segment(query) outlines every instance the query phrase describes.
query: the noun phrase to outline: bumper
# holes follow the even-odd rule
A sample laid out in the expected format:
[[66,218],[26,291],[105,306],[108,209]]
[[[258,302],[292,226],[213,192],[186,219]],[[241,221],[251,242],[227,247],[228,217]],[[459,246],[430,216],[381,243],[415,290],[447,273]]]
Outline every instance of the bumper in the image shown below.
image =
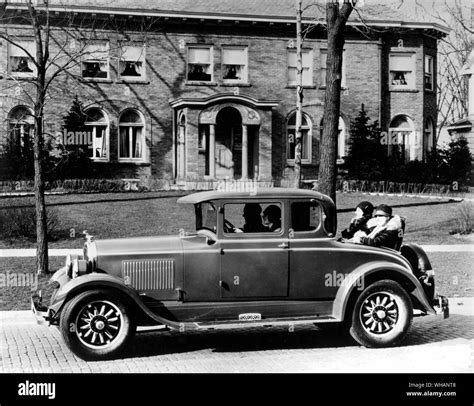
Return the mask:
[[432,306],[435,310],[437,314],[443,314],[444,319],[449,317],[449,304],[448,299],[444,296],[442,296],[438,295],[432,302]]
[[35,295],[31,296],[31,309],[36,320],[37,324],[44,324],[46,323],[51,324],[52,318],[51,310],[46,307],[42,305],[42,297],[36,293]]

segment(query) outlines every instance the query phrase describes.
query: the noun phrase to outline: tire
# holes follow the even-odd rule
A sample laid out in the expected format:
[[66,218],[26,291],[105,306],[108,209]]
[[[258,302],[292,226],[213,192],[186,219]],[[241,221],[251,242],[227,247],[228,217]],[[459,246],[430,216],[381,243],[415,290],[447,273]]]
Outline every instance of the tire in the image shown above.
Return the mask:
[[413,308],[411,300],[407,293],[397,282],[390,280],[382,280],[372,284],[363,291],[356,301],[352,314],[350,333],[353,338],[360,344],[366,347],[375,348],[394,346],[400,343],[405,337],[410,327],[413,317]]
[[67,303],[60,316],[60,331],[66,343],[73,353],[85,360],[100,360],[114,358],[121,353],[135,334],[136,326],[126,301],[121,295],[113,291],[97,289],[80,293]]

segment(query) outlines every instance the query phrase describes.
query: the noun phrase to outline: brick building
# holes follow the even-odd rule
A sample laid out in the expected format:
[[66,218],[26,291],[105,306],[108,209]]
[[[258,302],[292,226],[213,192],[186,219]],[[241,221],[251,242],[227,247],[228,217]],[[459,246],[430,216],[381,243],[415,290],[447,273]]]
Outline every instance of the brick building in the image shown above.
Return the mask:
[[[107,0],[83,1],[81,6],[67,7],[50,2],[53,15],[52,55],[60,51],[73,55],[80,48],[81,54],[64,75],[58,76],[50,90],[45,108],[45,124],[48,132],[66,144],[83,143],[103,177],[120,178],[158,178],[181,184],[194,180],[251,179],[280,183],[291,179],[294,167],[294,148],[296,81],[295,17],[294,0],[226,0],[144,0],[137,4],[124,0],[118,0],[111,5]],[[354,14],[346,28],[338,157],[341,163],[347,153],[350,122],[364,105],[369,116],[394,136],[388,137],[402,144],[407,159],[421,159],[434,144],[437,115],[436,90],[437,41],[448,33],[448,29],[434,23],[418,22],[384,5],[362,7],[363,22]],[[0,118],[2,125],[0,134],[4,146],[8,139],[25,144],[31,124],[31,95],[35,70],[25,51],[36,52],[31,30],[19,17],[8,29],[18,40],[21,48],[0,40]],[[304,100],[302,170],[304,179],[315,179],[319,162],[319,143],[323,113],[327,46],[324,24],[313,24],[304,42],[303,61]],[[73,134],[63,129],[63,118],[71,106],[75,95],[86,106],[88,134]],[[304,13],[305,27],[316,18],[324,22],[323,8],[313,7]],[[21,4],[7,6],[7,13],[23,13]],[[82,23],[71,30],[71,18]]]

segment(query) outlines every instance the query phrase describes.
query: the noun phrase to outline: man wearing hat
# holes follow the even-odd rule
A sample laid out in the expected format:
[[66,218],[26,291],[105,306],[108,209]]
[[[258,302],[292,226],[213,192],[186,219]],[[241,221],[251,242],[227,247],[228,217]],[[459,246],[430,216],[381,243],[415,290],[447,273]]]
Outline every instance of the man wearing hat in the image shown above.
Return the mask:
[[402,220],[399,215],[392,216],[392,208],[384,203],[375,208],[374,214],[374,218],[367,223],[367,227],[372,231],[365,236],[360,234],[355,236],[361,244],[380,247],[385,247],[395,249],[397,249],[401,238],[403,237],[403,229]]
[[344,229],[341,233],[342,237],[346,239],[351,239],[357,231],[362,231],[368,233],[367,223],[372,217],[373,212],[374,208],[370,202],[366,201],[361,201],[357,206],[355,212],[356,216],[352,219],[348,228]]

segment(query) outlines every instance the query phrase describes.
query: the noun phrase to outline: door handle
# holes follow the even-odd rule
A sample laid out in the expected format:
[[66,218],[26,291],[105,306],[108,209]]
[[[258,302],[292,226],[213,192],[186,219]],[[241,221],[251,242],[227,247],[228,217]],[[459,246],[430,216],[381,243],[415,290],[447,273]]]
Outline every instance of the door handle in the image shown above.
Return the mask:
[[282,243],[277,246],[280,248],[287,248],[290,246],[286,243]]

